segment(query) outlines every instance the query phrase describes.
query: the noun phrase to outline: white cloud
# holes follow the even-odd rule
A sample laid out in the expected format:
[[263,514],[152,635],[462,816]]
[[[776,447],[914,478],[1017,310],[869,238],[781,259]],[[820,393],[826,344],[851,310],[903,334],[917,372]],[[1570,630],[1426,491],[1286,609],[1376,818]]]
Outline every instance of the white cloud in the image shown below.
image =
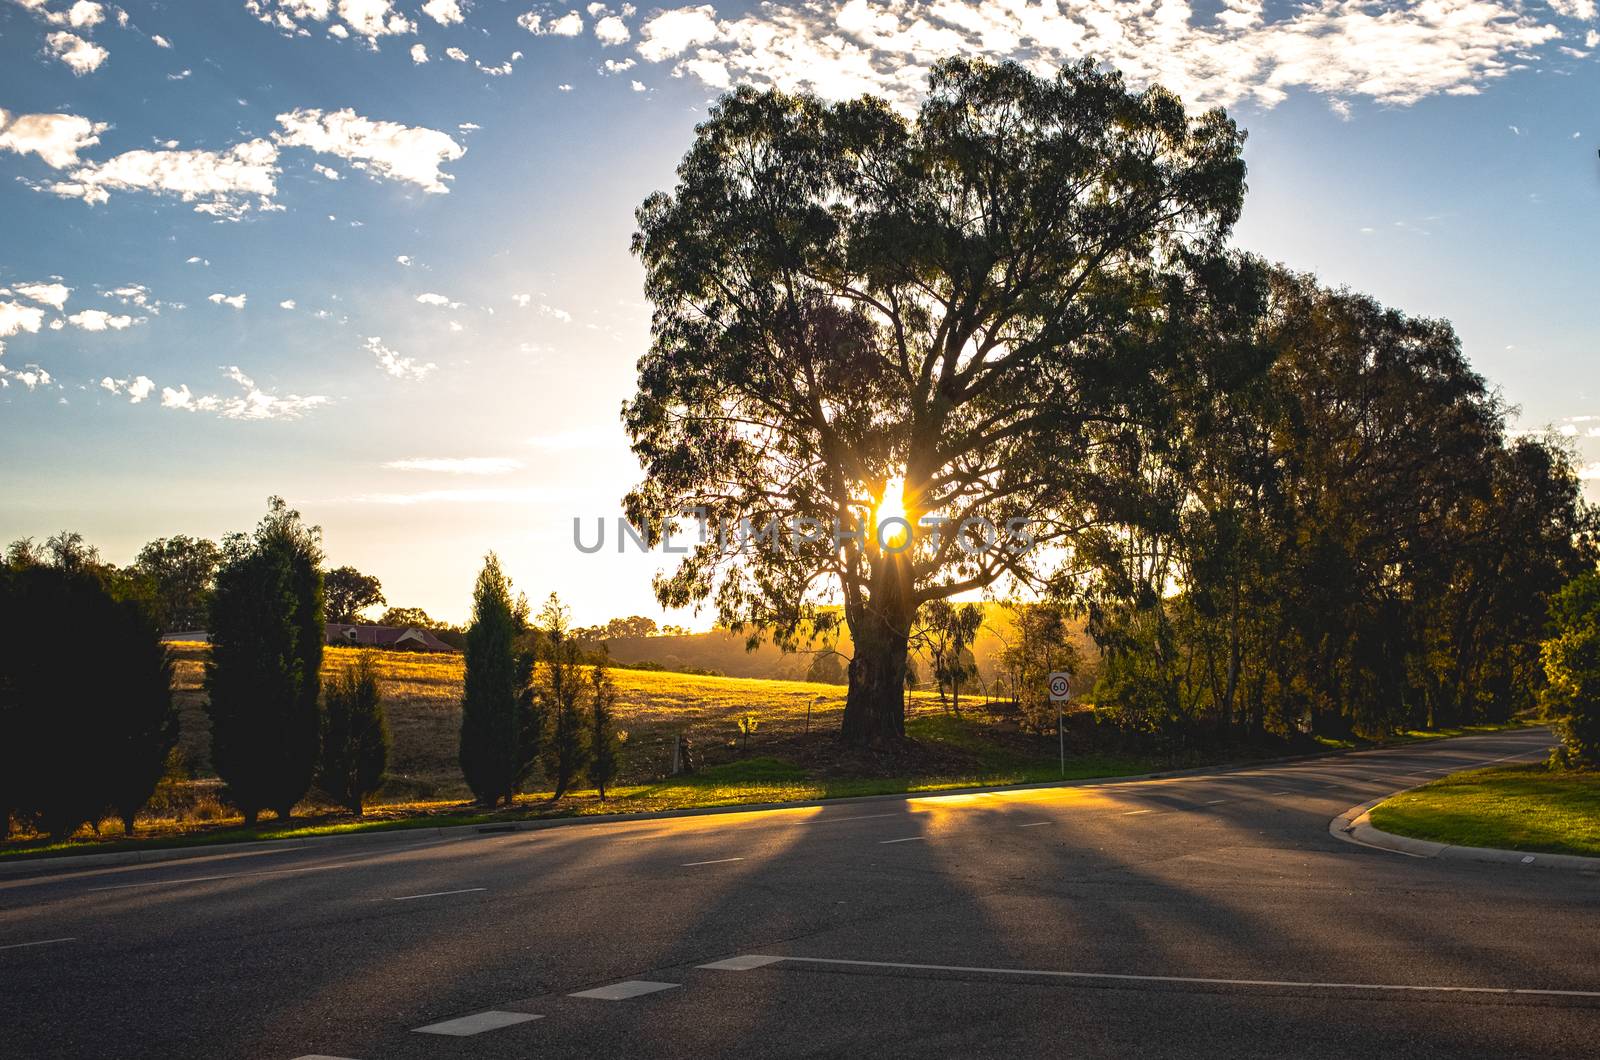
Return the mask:
[[545,21],[542,16],[530,11],[518,17],[517,23],[534,35],[549,35],[575,37],[581,34],[583,29],[583,18],[575,9],[560,17]]
[[1233,104],[1246,99],[1270,108],[1296,88],[1335,98],[1363,97],[1402,106],[1436,94],[1471,94],[1517,67],[1534,50],[1562,33],[1514,0],[1327,0],[1283,6],[1271,15],[1249,0],[1232,0],[1213,16],[1199,15],[1187,2],[1127,3],[1120,0],[1081,0],[1071,4],[985,3],[980,0],[777,0],[737,19],[718,21],[714,7],[703,5],[659,12],[640,25],[638,55],[649,61],[675,60],[674,72],[719,88],[745,81],[845,99],[869,91],[908,105],[922,93],[930,64],[950,53],[1013,57],[1041,71],[1088,55],[1121,69],[1133,84],[1160,82],[1192,105]]
[[133,150],[116,156],[104,162],[87,162],[66,174],[64,179],[46,184],[46,189],[62,197],[79,198],[90,204],[108,202],[110,192],[139,190],[176,196],[184,202],[196,202],[195,211],[234,221],[250,208],[247,196],[257,196],[259,209],[269,209],[276,190],[278,149],[269,141],[257,138],[222,151],[188,150]]
[[10,379],[14,378],[30,391],[40,386],[48,386],[52,384],[53,380],[48,371],[35,364],[29,363],[21,370],[13,371],[0,364],[0,388],[6,388],[10,386]]
[[573,318],[567,311],[547,305],[542,304],[537,308],[540,314],[557,320],[563,323],[571,323]]
[[296,301],[293,299],[287,299],[280,301],[279,306],[281,309],[288,310],[294,310],[296,307]]
[[66,318],[72,325],[86,331],[99,332],[109,330],[124,330],[136,322],[132,316],[124,314],[116,315],[97,309],[87,309],[71,315]]
[[438,366],[430,362],[422,363],[412,358],[403,356],[383,344],[381,337],[371,336],[365,340],[364,347],[373,354],[381,368],[392,377],[399,379],[421,380],[434,371]]
[[1600,462],[1591,462],[1582,467],[1578,472],[1578,478],[1584,480],[1600,480]]
[[100,381],[99,386],[110,393],[118,395],[126,394],[132,404],[142,403],[154,391],[154,382],[147,376],[139,375],[130,380],[121,380],[105,377]]
[[152,42],[161,49],[170,49],[172,46],[169,40],[162,35],[156,34],[151,37]]
[[445,55],[454,61],[464,63],[469,61],[469,55],[463,50],[458,47],[451,47],[445,49]]
[[520,308],[527,308],[531,301],[531,295],[526,293],[520,293],[512,295],[512,299]]
[[464,22],[464,16],[458,0],[428,0],[422,6],[422,11],[436,22],[442,25],[449,25]]
[[307,411],[329,403],[328,397],[290,395],[282,397],[263,391],[236,366],[226,368],[225,374],[242,389],[242,394],[231,396],[195,395],[185,383],[176,388],[163,387],[161,407],[183,411],[213,413],[225,419],[254,421],[280,419],[297,419]]
[[424,64],[430,62],[425,45],[418,43],[411,46],[410,52],[410,56],[414,64]]
[[329,113],[313,109],[298,109],[276,117],[285,132],[273,135],[279,145],[305,147],[318,152],[344,158],[353,166],[376,176],[396,179],[417,185],[429,193],[443,194],[449,190],[444,182],[452,177],[440,171],[440,167],[463,156],[466,150],[443,131],[363,118],[349,108]]
[[397,255],[396,262],[402,265],[408,267],[412,265],[414,260],[408,255],[401,254],[403,255]]
[[40,330],[44,311],[36,306],[31,306],[9,301],[0,301],[0,339],[12,336],[21,332],[36,333]]
[[59,311],[63,309],[72,289],[59,282],[32,282],[13,284],[12,289],[18,294],[34,302],[50,306]]
[[637,93],[647,92],[646,86],[641,82],[637,80],[632,80],[630,83],[631,90]]
[[22,154],[34,153],[50,168],[60,169],[78,162],[78,152],[99,143],[99,134],[110,127],[107,123],[94,122],[76,115],[61,113],[15,114],[0,108],[0,149]]
[[402,506],[436,503],[492,503],[525,504],[549,499],[548,491],[533,487],[503,487],[499,488],[465,488],[421,491],[412,493],[384,493],[362,494],[349,498],[356,503]]
[[563,92],[570,92],[573,90],[573,86],[568,83],[562,83],[557,86],[558,91]]
[[454,309],[462,307],[463,303],[457,301],[453,301],[446,296],[435,292],[424,292],[416,296],[415,300],[419,303],[430,306]]
[[599,19],[594,24],[593,31],[595,36],[603,46],[614,46],[624,44],[629,40],[631,35],[629,29],[621,18],[614,15],[610,15]]
[[1582,20],[1593,20],[1596,15],[1596,5],[1595,0],[1547,0],[1551,9],[1557,13],[1566,17]]
[[191,256],[185,259],[185,264],[198,264],[204,266],[208,266],[210,261],[199,256]]
[[329,180],[341,180],[339,171],[319,163],[313,163],[313,170],[320,175]]
[[242,293],[231,296],[218,292],[208,295],[208,301],[220,305],[227,305],[236,310],[242,310],[247,302],[247,293]]
[[464,458],[414,458],[391,461],[384,464],[385,469],[432,472],[459,475],[485,476],[507,474],[523,467],[522,461],[503,457],[468,457]]
[[48,53],[63,63],[79,76],[95,71],[104,63],[108,56],[107,50],[70,32],[60,31],[47,35],[46,42]]
[[354,32],[371,39],[386,35],[412,34],[416,28],[415,24],[393,9],[390,0],[339,0],[338,10],[340,16]]
[[636,65],[636,61],[630,58],[623,60],[615,60],[609,59],[604,62],[603,67],[603,72],[607,74],[614,74],[624,72],[632,68]]
[[664,11],[647,20],[640,28],[641,42],[637,49],[640,55],[648,61],[655,62],[681,55],[691,47],[712,42],[718,39],[719,31],[715,8],[708,4]]

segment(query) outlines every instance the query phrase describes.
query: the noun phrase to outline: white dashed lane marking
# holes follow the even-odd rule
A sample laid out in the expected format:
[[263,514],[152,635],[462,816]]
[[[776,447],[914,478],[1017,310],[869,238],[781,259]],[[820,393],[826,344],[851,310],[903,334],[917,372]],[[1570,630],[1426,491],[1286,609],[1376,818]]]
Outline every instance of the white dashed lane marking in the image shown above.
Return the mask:
[[464,1037],[540,1019],[542,1015],[494,1010],[490,1010],[417,1028],[414,1033]]
[[730,857],[726,858],[699,861],[688,863],[684,863],[683,867],[690,867],[719,864],[742,861],[744,857]]
[[1126,811],[1122,815],[1134,815],[1151,813],[1155,811],[1148,809],[1138,809],[1140,810]]
[[574,997],[614,1001],[625,1000],[677,987],[681,984],[636,980],[630,980],[588,990],[572,993],[567,996]]
[[927,836],[913,836],[879,841],[879,845],[893,844],[925,840]]

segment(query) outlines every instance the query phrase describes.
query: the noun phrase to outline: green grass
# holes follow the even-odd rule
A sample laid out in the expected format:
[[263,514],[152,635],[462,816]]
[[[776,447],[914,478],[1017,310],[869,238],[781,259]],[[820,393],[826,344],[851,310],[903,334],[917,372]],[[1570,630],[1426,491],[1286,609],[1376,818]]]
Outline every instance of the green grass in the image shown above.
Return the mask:
[[1449,844],[1600,857],[1600,772],[1555,772],[1541,764],[1493,767],[1454,774],[1381,803],[1371,811],[1371,823],[1382,831]]

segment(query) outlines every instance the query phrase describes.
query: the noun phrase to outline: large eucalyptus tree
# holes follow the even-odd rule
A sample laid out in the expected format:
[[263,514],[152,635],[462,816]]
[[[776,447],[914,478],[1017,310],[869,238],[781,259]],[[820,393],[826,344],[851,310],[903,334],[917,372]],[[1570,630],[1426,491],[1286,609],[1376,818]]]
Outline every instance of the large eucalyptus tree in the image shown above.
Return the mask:
[[[680,165],[675,190],[653,195],[639,209],[634,249],[646,267],[654,336],[624,417],[646,477],[626,500],[628,518],[656,544],[691,510],[715,530],[655,582],[663,605],[713,600],[723,622],[788,638],[814,627],[819,603],[839,601],[853,642],[843,737],[862,746],[902,738],[907,640],[918,606],[1009,577],[1040,585],[1061,571],[1082,528],[1119,515],[1129,484],[1109,481],[1100,452],[1160,434],[1168,347],[1154,340],[1173,271],[1219,246],[1243,204],[1242,134],[1220,110],[1194,115],[1161,87],[1130,92],[1118,74],[1083,62],[1046,79],[1019,66],[953,59],[938,64],[914,116],[870,96],[844,103],[742,87],[717,104]],[[915,534],[874,532],[871,521],[898,489]],[[729,548],[730,530],[764,530],[776,519],[789,531]],[[987,529],[1029,528],[981,548]]]

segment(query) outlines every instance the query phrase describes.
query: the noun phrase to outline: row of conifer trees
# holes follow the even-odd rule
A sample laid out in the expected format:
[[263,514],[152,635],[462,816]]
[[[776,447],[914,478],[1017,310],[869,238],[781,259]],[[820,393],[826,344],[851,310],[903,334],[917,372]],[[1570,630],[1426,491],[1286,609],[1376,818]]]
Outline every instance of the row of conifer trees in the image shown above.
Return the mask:
[[[108,816],[119,816],[128,832],[168,771],[180,728],[172,693],[173,663],[144,600],[123,598],[88,553],[65,550],[48,562],[36,556],[0,565],[0,840],[9,837],[12,824],[63,838]],[[391,742],[376,666],[368,652],[323,683],[324,609],[320,531],[274,497],[255,531],[226,538],[209,606],[211,649],[205,672],[212,765],[224,785],[224,796],[253,825],[264,809],[286,819],[314,785],[330,800],[357,813],[384,781]],[[469,788],[484,806],[510,801],[541,768],[559,799],[586,777],[602,796],[617,774],[622,738],[614,726],[615,691],[603,658],[589,667],[564,608],[553,594],[531,627],[527,608],[491,553],[475,584],[473,624],[468,634],[459,761]]]

